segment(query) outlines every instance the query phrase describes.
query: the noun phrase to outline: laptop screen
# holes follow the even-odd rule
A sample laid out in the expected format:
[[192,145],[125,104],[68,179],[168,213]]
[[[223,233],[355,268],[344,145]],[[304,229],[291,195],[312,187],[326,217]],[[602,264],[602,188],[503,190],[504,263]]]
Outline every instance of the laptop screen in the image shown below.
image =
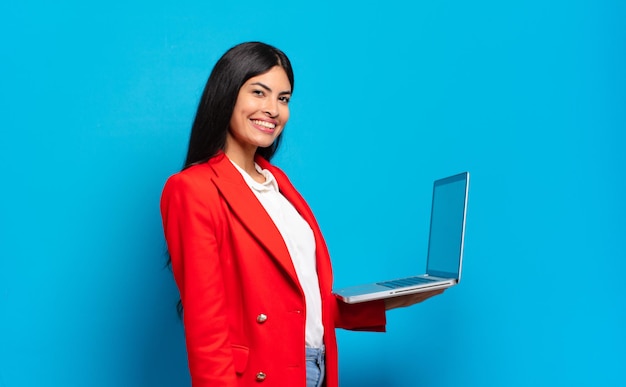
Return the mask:
[[427,264],[427,273],[436,277],[460,278],[460,265],[462,257],[463,242],[469,173],[462,173],[448,178],[435,181],[434,185]]

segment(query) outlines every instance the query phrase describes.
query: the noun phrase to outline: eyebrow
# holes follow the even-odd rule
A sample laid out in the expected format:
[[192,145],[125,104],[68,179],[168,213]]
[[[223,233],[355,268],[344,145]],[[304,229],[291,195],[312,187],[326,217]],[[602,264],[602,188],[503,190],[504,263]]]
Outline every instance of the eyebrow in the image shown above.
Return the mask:
[[[255,82],[250,85],[254,85],[259,86],[269,92],[272,92],[271,88],[264,84],[260,82]],[[287,90],[285,91],[279,92],[279,95],[283,95],[287,94],[291,95],[292,94],[291,90]]]

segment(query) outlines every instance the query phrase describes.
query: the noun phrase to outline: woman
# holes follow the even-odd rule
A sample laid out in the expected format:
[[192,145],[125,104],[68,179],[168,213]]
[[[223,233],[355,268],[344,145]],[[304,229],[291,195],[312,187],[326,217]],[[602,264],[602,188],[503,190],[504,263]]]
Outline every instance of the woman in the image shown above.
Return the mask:
[[384,331],[386,309],[413,304],[441,292],[392,300],[393,304],[379,301],[350,305],[338,301],[332,294],[332,275],[329,254],[319,228],[310,209],[282,171],[269,163],[279,145],[282,132],[289,117],[289,100],[293,91],[294,79],[290,61],[280,50],[260,42],[248,42],[231,48],[216,64],[206,84],[192,129],[187,157],[183,170],[169,178],[163,190],[161,205],[164,230],[175,278],[181,297],[189,365],[193,386],[257,386],[260,381],[267,386],[338,386],[338,378],[335,328]]

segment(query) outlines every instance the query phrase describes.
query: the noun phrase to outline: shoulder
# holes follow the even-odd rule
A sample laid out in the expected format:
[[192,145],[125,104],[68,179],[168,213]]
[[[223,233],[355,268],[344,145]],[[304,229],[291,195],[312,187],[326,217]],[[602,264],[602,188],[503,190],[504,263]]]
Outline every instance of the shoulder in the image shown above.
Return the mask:
[[235,174],[236,170],[222,152],[205,162],[193,165],[169,177],[165,185],[166,190],[168,186],[177,187],[182,187],[194,190],[200,190],[209,188],[213,186],[212,181],[218,179],[229,178],[229,175]]
[[217,169],[215,167],[216,163],[223,164],[222,158],[217,156],[207,162],[191,166],[181,171],[170,176],[165,183],[162,193],[161,199],[162,205],[171,202],[183,202],[200,204],[205,205],[218,201],[219,194],[215,182],[218,177]]
[[186,192],[202,191],[208,189],[213,185],[210,182],[214,174],[207,162],[202,164],[194,165],[180,172],[171,175],[167,180],[164,187],[164,193],[167,193],[171,191],[188,191]]
[[174,219],[179,219],[173,223],[181,221],[190,222],[194,219],[198,220],[202,220],[203,224],[211,224],[219,217],[221,205],[220,196],[212,180],[214,175],[212,170],[207,163],[203,163],[188,168],[169,177],[165,184],[161,195],[160,206],[164,224],[168,223]]

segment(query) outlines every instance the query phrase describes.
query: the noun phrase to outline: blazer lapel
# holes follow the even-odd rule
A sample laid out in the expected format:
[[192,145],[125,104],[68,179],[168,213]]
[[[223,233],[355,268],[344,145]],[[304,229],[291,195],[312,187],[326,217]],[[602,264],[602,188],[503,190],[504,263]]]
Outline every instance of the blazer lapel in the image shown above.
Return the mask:
[[227,202],[235,215],[248,230],[288,274],[296,284],[299,284],[294,266],[281,234],[262,205],[250,189],[241,175],[226,156],[222,154],[215,157],[209,161],[215,175],[212,180]]
[[291,183],[286,175],[280,169],[275,167],[263,158],[257,156],[256,161],[262,168],[270,170],[276,179],[281,192],[307,222],[313,231],[316,243],[316,258],[318,277],[322,294],[330,293],[332,289],[332,268],[330,263],[330,259],[327,247],[321,231],[312,211],[304,199]]

